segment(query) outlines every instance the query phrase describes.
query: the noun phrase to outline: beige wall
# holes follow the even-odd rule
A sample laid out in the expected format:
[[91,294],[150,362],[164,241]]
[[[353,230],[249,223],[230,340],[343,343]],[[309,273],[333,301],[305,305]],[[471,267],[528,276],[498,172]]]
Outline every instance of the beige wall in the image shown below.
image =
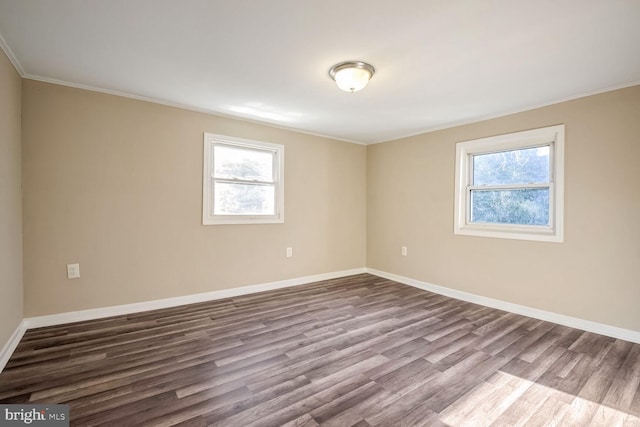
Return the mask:
[[[504,117],[368,147],[368,267],[471,293],[633,330],[640,329],[640,85]],[[566,124],[565,183],[565,243],[546,243],[453,235],[455,142],[551,125]],[[401,245],[408,246],[408,257],[400,257]]]
[[23,318],[22,227],[21,161],[21,79],[2,50],[0,50],[0,350],[5,344]]
[[[25,317],[151,300],[363,267],[366,260],[366,147],[250,123],[99,93],[25,80],[23,87]],[[201,226],[203,131],[285,144],[285,224]],[[81,279],[66,279],[66,263],[80,262]],[[294,258],[285,258],[285,247],[293,246]]]
[[[584,98],[505,117],[367,147],[119,97],[26,80],[23,84],[23,133],[25,317],[171,297],[367,266],[463,291],[629,329],[640,330],[640,275],[639,170],[640,146],[640,86]],[[452,235],[455,142],[561,123],[566,124],[566,160],[565,243],[558,244]],[[201,226],[202,135],[204,131],[285,144],[286,148],[286,224],[246,226]],[[82,278],[66,280],[65,264],[80,262]],[[295,257],[286,259],[283,249],[292,245]],[[410,256],[400,257],[400,245],[408,246]]]

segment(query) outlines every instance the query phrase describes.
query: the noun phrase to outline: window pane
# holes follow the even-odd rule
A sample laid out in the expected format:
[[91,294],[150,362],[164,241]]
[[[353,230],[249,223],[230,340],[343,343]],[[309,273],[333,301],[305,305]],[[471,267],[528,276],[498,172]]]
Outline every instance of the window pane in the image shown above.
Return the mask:
[[491,190],[471,190],[471,222],[530,225],[549,225],[549,188],[537,188],[535,189]]
[[273,185],[256,185],[246,184],[224,183],[214,182],[214,215],[275,215],[274,205],[275,195]]
[[484,185],[521,184],[538,183],[545,183],[549,182],[549,177],[550,163],[549,158],[550,146],[544,146],[542,147],[530,148],[501,152],[477,155],[473,155],[473,185],[479,186]]
[[218,178],[231,179],[235,178],[246,180],[253,180],[273,182],[273,152],[260,150],[238,148],[221,145],[214,145],[214,177]]

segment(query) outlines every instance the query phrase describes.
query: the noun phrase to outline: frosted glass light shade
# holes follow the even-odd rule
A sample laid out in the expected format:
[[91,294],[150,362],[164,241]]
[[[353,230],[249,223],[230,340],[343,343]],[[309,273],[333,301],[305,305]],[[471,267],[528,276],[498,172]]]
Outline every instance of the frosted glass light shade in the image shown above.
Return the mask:
[[330,69],[329,74],[335,80],[337,85],[341,90],[349,92],[355,92],[364,88],[375,72],[374,68],[369,64],[359,61],[350,61],[337,64]]

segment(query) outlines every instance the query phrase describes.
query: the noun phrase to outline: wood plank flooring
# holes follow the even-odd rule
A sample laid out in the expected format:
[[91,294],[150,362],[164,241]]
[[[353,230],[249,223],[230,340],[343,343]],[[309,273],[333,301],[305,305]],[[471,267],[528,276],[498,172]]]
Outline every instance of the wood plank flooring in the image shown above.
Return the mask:
[[434,294],[371,275],[363,274],[314,284],[198,304],[27,331],[0,378],[0,403],[69,403],[72,425],[237,426],[512,426],[640,426],[640,345],[488,308]]

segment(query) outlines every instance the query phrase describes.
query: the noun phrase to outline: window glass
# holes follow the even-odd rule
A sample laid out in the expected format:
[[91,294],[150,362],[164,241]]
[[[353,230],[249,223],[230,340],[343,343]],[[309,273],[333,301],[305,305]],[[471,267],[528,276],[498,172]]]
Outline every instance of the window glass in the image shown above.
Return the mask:
[[478,186],[487,185],[500,185],[542,183],[549,182],[550,178],[549,146],[538,147],[484,154],[477,154],[473,156],[473,180],[472,185]]
[[482,190],[472,190],[471,195],[471,222],[502,224],[541,225],[549,225],[549,188],[543,188],[529,189]]
[[274,185],[244,184],[232,183],[214,182],[214,215],[274,215],[275,211],[274,202]]
[[204,133],[202,225],[231,224],[271,224],[284,223],[284,145],[267,142],[243,139],[229,136]]
[[264,181],[273,182],[273,152],[269,151],[239,148],[223,145],[215,145],[214,150],[214,177],[224,179],[235,179]]
[[564,124],[459,142],[456,145],[454,226],[454,234],[473,236],[557,242],[562,242],[564,238]]

